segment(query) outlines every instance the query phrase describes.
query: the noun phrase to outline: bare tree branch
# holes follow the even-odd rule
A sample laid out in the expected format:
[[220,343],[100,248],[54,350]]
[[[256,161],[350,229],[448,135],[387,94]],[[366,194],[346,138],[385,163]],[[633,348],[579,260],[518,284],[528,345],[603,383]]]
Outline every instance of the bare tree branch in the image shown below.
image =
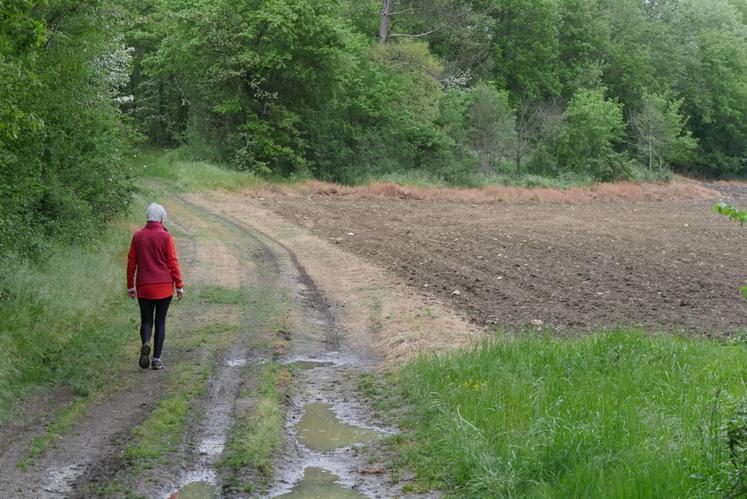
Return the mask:
[[422,33],[416,34],[394,33],[389,34],[389,37],[398,37],[417,38],[426,36],[431,34],[441,29],[444,26],[440,26],[432,30]]

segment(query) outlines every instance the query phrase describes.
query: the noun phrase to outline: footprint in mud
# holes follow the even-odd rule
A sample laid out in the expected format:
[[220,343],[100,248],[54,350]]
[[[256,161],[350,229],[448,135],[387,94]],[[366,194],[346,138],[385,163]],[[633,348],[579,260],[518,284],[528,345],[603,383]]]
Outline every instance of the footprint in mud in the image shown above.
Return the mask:
[[370,443],[383,437],[381,433],[372,429],[354,426],[340,421],[332,410],[332,404],[326,403],[313,402],[305,404],[303,415],[297,427],[297,433],[299,441],[311,450],[325,452],[359,443]]
[[287,499],[357,499],[367,497],[354,490],[347,488],[336,483],[339,477],[331,472],[320,468],[313,467],[309,467],[304,470],[304,475],[303,479],[295,484],[291,492],[276,497]]

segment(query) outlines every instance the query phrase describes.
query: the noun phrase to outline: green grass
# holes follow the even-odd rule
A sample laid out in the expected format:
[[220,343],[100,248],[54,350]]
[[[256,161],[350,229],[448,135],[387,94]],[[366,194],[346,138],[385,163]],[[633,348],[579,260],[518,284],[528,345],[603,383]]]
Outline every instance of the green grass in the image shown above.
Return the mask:
[[222,304],[237,305],[244,302],[244,296],[242,290],[213,285],[206,285],[198,289],[197,298],[200,302],[211,304]]
[[[39,392],[55,385],[67,385],[74,396],[85,397],[112,382],[112,369],[101,370],[100,365],[115,366],[124,348],[137,339],[137,304],[127,299],[124,290],[124,269],[131,232],[126,219],[106,231],[102,240],[77,248],[59,246],[39,262],[16,259],[6,256],[2,259],[4,291],[0,297],[0,420],[9,414],[17,401],[32,393]],[[142,203],[137,202],[134,211],[141,212]]]
[[145,421],[133,429],[130,440],[123,450],[123,456],[135,473],[171,455],[181,441],[185,422],[194,402],[204,391],[206,382],[211,370],[211,363],[207,361],[202,363],[192,362],[179,363],[169,370],[167,395],[161,399]]
[[[240,469],[248,467],[258,472],[263,482],[260,487],[266,485],[272,475],[272,465],[275,452],[281,444],[285,414],[284,401],[289,391],[292,374],[288,367],[273,362],[264,367],[256,392],[249,391],[243,394],[244,399],[254,398],[251,408],[244,414],[237,418],[232,428],[224,456],[220,465]],[[242,488],[247,489],[247,483]]]
[[404,464],[418,472],[419,488],[441,487],[457,497],[588,497],[611,498],[644,497],[724,497],[734,485],[735,467],[730,452],[724,427],[746,400],[747,352],[744,345],[675,337],[652,337],[633,332],[606,332],[579,339],[563,340],[532,335],[513,340],[500,339],[470,351],[421,359],[403,368],[396,378],[404,403],[411,408],[401,420],[411,436],[398,445]]
[[39,456],[63,434],[70,430],[72,426],[86,411],[92,401],[90,398],[80,398],[63,408],[41,434],[34,437],[24,455],[16,465],[23,470],[26,470],[31,462]]
[[133,166],[135,171],[144,177],[150,177],[168,181],[175,188],[182,191],[206,190],[217,189],[236,190],[264,185],[266,181],[249,172],[243,172],[222,167],[210,162],[181,158],[178,151],[148,150],[141,150],[132,161]]

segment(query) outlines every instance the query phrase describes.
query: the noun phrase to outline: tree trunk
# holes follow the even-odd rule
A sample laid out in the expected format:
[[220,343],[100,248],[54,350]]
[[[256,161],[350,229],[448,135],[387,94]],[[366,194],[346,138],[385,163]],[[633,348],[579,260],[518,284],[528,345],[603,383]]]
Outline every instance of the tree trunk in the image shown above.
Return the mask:
[[389,22],[394,0],[383,0],[382,10],[381,12],[379,30],[379,44],[385,44],[389,36]]
[[515,176],[518,177],[520,176],[521,170],[522,153],[521,152],[517,150],[515,154]]

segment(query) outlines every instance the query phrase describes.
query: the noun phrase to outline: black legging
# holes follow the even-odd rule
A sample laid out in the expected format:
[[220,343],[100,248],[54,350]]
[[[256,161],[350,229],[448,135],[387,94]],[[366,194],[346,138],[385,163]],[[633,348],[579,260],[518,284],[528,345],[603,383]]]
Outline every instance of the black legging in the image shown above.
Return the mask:
[[138,298],[141,315],[141,326],[140,331],[142,343],[144,344],[149,342],[153,325],[155,312],[154,358],[160,358],[161,353],[165,336],[165,328],[166,316],[173,297],[169,297],[157,300]]

